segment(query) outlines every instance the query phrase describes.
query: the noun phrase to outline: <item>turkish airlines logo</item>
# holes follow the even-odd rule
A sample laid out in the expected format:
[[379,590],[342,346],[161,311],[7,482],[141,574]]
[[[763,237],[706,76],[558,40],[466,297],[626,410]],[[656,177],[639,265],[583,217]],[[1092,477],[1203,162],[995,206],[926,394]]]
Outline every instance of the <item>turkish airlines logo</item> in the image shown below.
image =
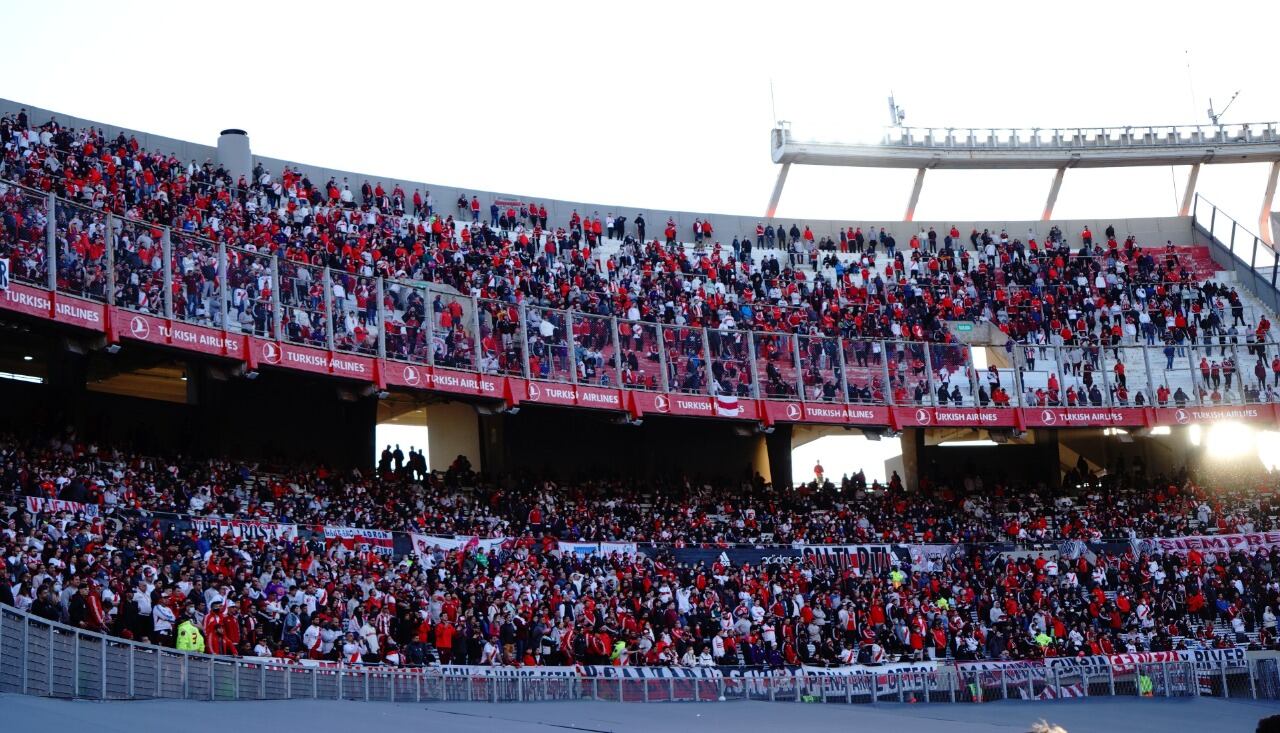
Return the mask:
[[279,364],[281,355],[280,348],[275,342],[263,342],[261,350],[261,354],[264,361],[271,364]]
[[411,386],[415,386],[419,384],[420,380],[420,375],[417,369],[412,366],[405,366],[402,373],[403,378],[406,383]]
[[1056,423],[1056,412],[1047,409],[1042,411],[1041,418],[1043,423],[1047,425],[1051,425]]
[[669,397],[660,394],[655,397],[654,402],[654,406],[657,411],[665,413],[669,411]]
[[534,400],[540,400],[541,396],[541,389],[535,382],[529,382],[527,391],[529,399]]
[[130,322],[130,332],[133,337],[140,340],[147,340],[149,336],[149,325],[146,320],[140,316],[134,316]]
[[788,403],[786,406],[786,412],[788,419],[795,420],[799,420],[803,414],[801,408],[798,404],[792,403]]
[[915,411],[915,419],[917,423],[923,425],[931,423],[931,416],[928,410],[922,408]]
[[1175,421],[1180,424],[1187,424],[1190,420],[1189,414],[1183,409],[1176,409],[1174,415]]

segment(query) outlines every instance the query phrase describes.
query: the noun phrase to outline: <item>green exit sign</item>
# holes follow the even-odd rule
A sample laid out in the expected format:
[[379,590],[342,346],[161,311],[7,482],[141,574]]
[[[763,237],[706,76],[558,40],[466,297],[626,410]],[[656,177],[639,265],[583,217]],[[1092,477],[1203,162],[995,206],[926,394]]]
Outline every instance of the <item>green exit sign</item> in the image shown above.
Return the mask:
[[958,332],[969,332],[973,330],[973,323],[959,323],[955,325]]

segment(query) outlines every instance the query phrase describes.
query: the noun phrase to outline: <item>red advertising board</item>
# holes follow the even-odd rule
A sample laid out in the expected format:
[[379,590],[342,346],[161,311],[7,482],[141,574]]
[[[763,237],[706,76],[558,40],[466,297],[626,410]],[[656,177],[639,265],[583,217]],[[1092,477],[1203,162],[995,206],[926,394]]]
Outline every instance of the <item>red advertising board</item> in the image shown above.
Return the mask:
[[75,326],[99,332],[105,331],[106,323],[106,308],[104,304],[60,294],[54,294],[54,320],[59,323]]
[[616,389],[542,381],[510,379],[514,401],[525,403],[559,405],[612,410],[624,410],[626,406],[622,393]]
[[239,359],[244,359],[244,336],[228,334],[214,329],[169,320],[149,315],[112,308],[111,321],[113,339],[128,339],[163,345],[167,345],[187,350]]
[[961,427],[1006,428],[1016,427],[1016,418],[1015,411],[1011,409],[947,407],[893,407],[892,412],[894,421],[899,428],[926,427]]
[[0,307],[23,314],[45,318],[51,317],[52,300],[48,292],[11,281],[7,289],[0,290]]
[[1023,426],[1029,428],[1105,427],[1110,426],[1146,426],[1148,422],[1148,411],[1142,408],[1043,407],[1045,408],[1023,408],[1019,411]]
[[1270,404],[1258,405],[1226,406],[1189,406],[1182,408],[1155,408],[1154,413],[1154,423],[1158,425],[1180,425],[1194,423],[1209,423],[1225,421],[1236,421],[1258,424],[1258,428],[1276,424],[1275,406]]
[[890,410],[887,406],[857,405],[847,405],[839,403],[817,402],[808,402],[765,400],[761,404],[768,422],[782,422],[886,426],[890,424]]

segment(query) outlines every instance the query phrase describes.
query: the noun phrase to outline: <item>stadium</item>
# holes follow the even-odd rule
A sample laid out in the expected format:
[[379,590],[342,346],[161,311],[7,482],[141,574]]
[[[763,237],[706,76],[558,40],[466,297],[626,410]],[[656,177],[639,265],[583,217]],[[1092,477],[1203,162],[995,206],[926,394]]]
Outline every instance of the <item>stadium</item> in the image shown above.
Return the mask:
[[[853,727],[1027,731],[1040,719],[1070,730],[1275,730],[1280,704],[1280,287],[1274,199],[1280,171],[1280,122],[1242,122],[1232,96],[1189,124],[1092,127],[983,127],[989,116],[962,109],[932,128],[905,125],[903,96],[888,95],[888,125],[869,134],[813,136],[769,109],[771,126],[721,118],[723,142],[691,119],[695,147],[732,149],[755,167],[730,168],[759,199],[697,193],[669,160],[651,180],[623,165],[583,166],[561,176],[515,157],[419,171],[418,147],[446,162],[453,146],[522,147],[521,112],[491,108],[473,136],[393,125],[341,144],[303,101],[211,99],[193,106],[76,89],[60,66],[0,85],[0,488],[0,713],[18,730],[53,723],[137,731],[188,720],[193,728],[384,725],[465,730],[835,729]],[[1173,204],[1095,176],[1172,175]],[[536,140],[550,160],[583,161],[570,131]],[[987,200],[993,174],[1012,176],[1021,206]],[[1280,107],[1280,97],[1261,87],[1241,95],[1264,115]],[[654,125],[649,145],[678,146],[686,132]],[[622,128],[601,132],[608,150],[624,147]],[[362,65],[349,81],[379,88]],[[736,130],[745,127],[756,147],[740,151]],[[814,192],[833,188],[828,216]],[[1212,84],[1239,81],[1215,66]]]

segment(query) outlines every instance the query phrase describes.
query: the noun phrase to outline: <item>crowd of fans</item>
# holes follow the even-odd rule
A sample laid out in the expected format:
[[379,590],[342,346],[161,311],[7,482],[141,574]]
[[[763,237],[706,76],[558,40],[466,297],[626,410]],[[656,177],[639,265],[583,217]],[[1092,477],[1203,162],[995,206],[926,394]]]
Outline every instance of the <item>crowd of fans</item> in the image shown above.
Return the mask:
[[[1100,479],[1083,465],[1058,486],[1024,486],[968,474],[924,481],[910,493],[895,476],[885,486],[856,475],[798,486],[622,480],[556,482],[513,476],[494,478],[476,474],[462,458],[445,472],[429,473],[415,452],[390,451],[370,474],[301,469],[269,477],[235,462],[137,456],[67,437],[39,443],[8,437],[0,442],[0,491],[6,506],[0,531],[0,601],[52,620],[113,635],[222,654],[388,664],[562,665],[575,663],[649,665],[840,664],[891,659],[1017,659],[1243,643],[1276,646],[1277,551],[1138,555],[1124,542],[1061,554],[1055,550],[1064,539],[1094,540],[1276,529],[1276,480],[1268,474],[1237,478],[1227,490],[1187,473],[1149,477],[1143,465],[1118,466]],[[270,538],[191,529],[192,516],[506,538],[492,545],[476,541],[399,555],[311,536]],[[774,542],[783,546],[887,542],[957,546],[911,563],[882,568],[774,557],[753,565],[729,560],[730,548]],[[639,554],[562,552],[559,540],[631,541],[644,545]],[[27,496],[92,504],[99,512],[27,511]],[[681,549],[720,548],[715,560],[690,565],[677,559]]]
[[[805,225],[761,222],[753,232],[716,233],[710,221],[648,227],[643,215],[574,211],[567,221],[549,221],[545,204],[466,197],[441,207],[429,191],[366,181],[314,180],[303,170],[256,168],[239,179],[214,162],[182,161],[124,135],[30,119],[25,111],[0,118],[0,180],[57,195],[55,275],[60,289],[106,299],[108,246],[114,251],[114,303],[140,311],[183,318],[313,345],[375,355],[381,339],[389,357],[517,375],[584,383],[704,393],[881,402],[891,397],[900,404],[1029,405],[1212,404],[1273,399],[1280,355],[1270,350],[1270,322],[1248,310],[1236,289],[1207,280],[1184,250],[1171,244],[1148,248],[1108,226],[1104,232],[923,230],[907,234],[853,226],[818,234]],[[18,280],[47,282],[46,201],[26,189],[0,182],[0,246]],[[954,342],[946,320],[989,320],[1009,335],[1010,363],[1030,374],[1038,363],[1051,379],[1026,378],[1021,394],[1006,374],[973,375],[967,348]],[[1164,345],[1168,372],[1183,371],[1186,383],[1127,384],[1121,348],[1138,345]],[[162,228],[171,227],[172,292],[165,294]],[[105,241],[104,211],[116,214],[111,243]],[[226,245],[226,282],[220,278],[219,245]],[[422,282],[445,286],[456,295],[423,289]]]

